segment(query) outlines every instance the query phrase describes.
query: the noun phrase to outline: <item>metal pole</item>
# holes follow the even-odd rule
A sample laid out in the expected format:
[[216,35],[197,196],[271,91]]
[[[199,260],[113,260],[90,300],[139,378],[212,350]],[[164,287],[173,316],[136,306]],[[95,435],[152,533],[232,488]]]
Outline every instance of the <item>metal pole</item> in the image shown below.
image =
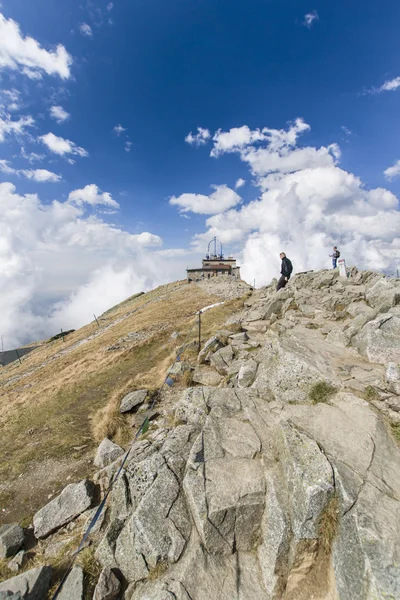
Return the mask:
[[100,327],[100,325],[97,318],[95,314],[93,315],[97,323],[98,327]]
[[201,311],[199,311],[199,319],[198,336],[198,341],[199,351],[200,353],[201,345]]
[[22,364],[21,359],[19,355],[17,348],[15,351],[16,351],[17,356],[20,363],[21,364]]
[[61,327],[61,331],[63,342],[65,342],[64,332],[63,331]]
[[397,269],[396,273],[397,271],[397,278],[399,278],[399,270]]

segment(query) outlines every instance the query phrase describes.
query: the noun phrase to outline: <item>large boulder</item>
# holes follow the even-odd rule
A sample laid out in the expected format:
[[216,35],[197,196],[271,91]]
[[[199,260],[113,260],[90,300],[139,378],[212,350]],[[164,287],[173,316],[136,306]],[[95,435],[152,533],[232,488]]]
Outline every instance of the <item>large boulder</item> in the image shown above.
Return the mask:
[[0,594],[8,594],[9,597],[13,598],[12,594],[18,597],[18,593],[23,600],[43,600],[46,598],[50,585],[52,570],[50,566],[44,566],[32,569],[22,574],[7,580],[0,583]]
[[94,465],[99,468],[103,468],[109,465],[119,458],[125,452],[122,448],[105,437],[99,446],[94,461]]
[[36,513],[33,518],[34,533],[37,538],[43,538],[71,521],[86,510],[91,507],[96,497],[96,486],[90,481],[86,479],[76,484],[70,484],[55,498]]
[[17,524],[8,524],[0,526],[0,558],[6,558],[14,555],[20,548],[24,542],[24,533],[22,528]]
[[58,600],[83,600],[84,586],[84,576],[82,568],[79,566],[75,565],[72,569],[64,583],[58,596]]
[[195,369],[193,373],[193,382],[205,386],[216,386],[220,384],[222,380],[222,376],[214,369],[205,365],[198,365]]
[[121,402],[120,407],[120,412],[124,413],[133,411],[139,408],[145,401],[147,397],[148,390],[144,389],[142,390],[138,390],[131,392],[124,396]]
[[[234,353],[231,345],[222,348],[210,356],[210,363],[217,371],[221,375],[227,376],[229,368],[232,363],[234,359]],[[246,335],[244,334],[238,334],[241,335]]]
[[357,347],[360,353],[367,357],[370,362],[380,363],[384,364],[390,362],[400,363],[400,315],[390,313],[386,313],[378,316],[375,320],[367,322],[359,333],[352,338],[352,344]]
[[242,365],[238,373],[238,387],[250,387],[253,383],[256,377],[258,366],[257,361],[250,359]]

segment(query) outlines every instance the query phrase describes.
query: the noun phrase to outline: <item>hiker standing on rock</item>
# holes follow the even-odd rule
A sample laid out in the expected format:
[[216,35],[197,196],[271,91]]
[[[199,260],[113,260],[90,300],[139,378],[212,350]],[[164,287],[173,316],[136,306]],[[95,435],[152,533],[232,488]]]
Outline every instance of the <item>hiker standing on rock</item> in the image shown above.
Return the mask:
[[287,258],[285,253],[280,253],[280,257],[282,261],[281,266],[281,276],[278,282],[277,291],[285,287],[287,283],[290,278],[293,268],[291,261]]
[[335,269],[337,266],[337,261],[340,256],[340,252],[337,248],[336,246],[334,247],[333,248],[333,254],[329,256],[332,258],[333,269]]

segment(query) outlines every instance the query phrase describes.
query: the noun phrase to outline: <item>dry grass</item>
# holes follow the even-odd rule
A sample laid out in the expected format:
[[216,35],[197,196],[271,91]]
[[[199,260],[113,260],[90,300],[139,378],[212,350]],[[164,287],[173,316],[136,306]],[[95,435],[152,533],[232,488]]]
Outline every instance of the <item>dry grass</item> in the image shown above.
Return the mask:
[[338,531],[340,515],[339,510],[339,501],[336,495],[329,502],[321,516],[319,522],[318,530],[319,532],[319,548],[325,555],[329,556],[331,555],[332,545]]
[[[131,435],[129,418],[119,415],[119,401],[127,391],[143,387],[154,388],[162,384],[167,370],[174,360],[176,350],[183,342],[199,309],[221,299],[203,291],[199,286],[178,282],[155,289],[149,293],[131,298],[99,317],[101,329],[93,322],[67,336],[64,343],[61,339],[44,344],[22,359],[22,364],[14,363],[0,370],[0,425],[2,432],[0,439],[0,482],[7,484],[0,495],[0,508],[7,507],[7,513],[0,513],[0,521],[18,520],[24,515],[30,515],[43,504],[49,493],[56,493],[65,486],[66,475],[70,474],[75,478],[91,474],[88,460],[92,457],[98,442],[106,435],[121,443]],[[244,306],[243,299],[230,301],[202,315],[202,337],[203,343],[218,329],[222,327],[227,317]],[[37,469],[47,461],[56,465],[60,460],[71,464],[70,473],[63,471],[58,479],[56,469],[52,480],[39,474],[35,477]],[[136,332],[148,338],[141,342],[120,343],[131,332]],[[183,359],[195,363],[198,352],[190,346],[183,354]],[[24,480],[27,475],[36,482],[34,487],[24,488]],[[197,339],[197,331],[194,330],[189,342]],[[173,330],[179,334],[176,340],[170,339]],[[78,457],[81,461],[79,471],[75,470]],[[116,345],[118,349],[111,351],[105,349]]]
[[391,425],[391,430],[397,442],[400,442],[400,423],[396,423],[392,422]]

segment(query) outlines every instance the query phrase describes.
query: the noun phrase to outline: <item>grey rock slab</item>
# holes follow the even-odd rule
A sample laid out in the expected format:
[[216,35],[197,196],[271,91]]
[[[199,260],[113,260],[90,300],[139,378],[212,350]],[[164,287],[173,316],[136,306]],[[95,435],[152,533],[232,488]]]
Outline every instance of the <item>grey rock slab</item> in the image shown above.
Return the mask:
[[109,465],[119,458],[125,452],[122,448],[107,438],[104,438],[100,444],[97,451],[94,461],[94,465],[99,468],[103,468]]
[[388,313],[386,313],[367,323],[357,335],[352,340],[353,345],[357,347],[360,353],[367,357],[370,362],[383,363],[393,362],[400,363],[400,316]]
[[93,600],[119,600],[121,588],[121,584],[119,580],[111,569],[105,567],[100,574],[93,596]]
[[0,558],[6,558],[14,555],[21,547],[24,542],[24,532],[22,528],[17,524],[8,524],[0,526]]
[[193,375],[193,381],[204,386],[216,386],[220,384],[222,380],[221,375],[214,369],[205,365],[200,365],[195,368]]
[[34,529],[34,533],[37,538],[41,538],[45,537],[62,526],[67,524],[86,510],[91,507],[96,495],[96,486],[90,481],[86,479],[76,484],[70,484],[54,499],[35,514],[33,518]]
[[289,493],[292,499],[292,528],[296,539],[314,539],[318,537],[319,520],[321,515],[334,493],[334,473],[331,465],[321,451],[317,443],[290,425],[282,423],[281,460],[286,477]]
[[222,348],[210,356],[210,363],[217,371],[221,375],[227,375],[230,364],[231,365],[234,358],[234,353],[231,346],[229,345]]
[[145,402],[149,390],[143,389],[144,390],[139,390],[128,393],[122,400],[120,406],[120,412],[124,413],[132,411],[138,407]]
[[203,387],[195,387],[186,389],[182,394],[181,397],[176,406],[175,413],[175,419],[179,422],[201,426],[205,419],[208,412],[207,403]]
[[79,566],[75,565],[72,569],[70,573],[64,583],[58,596],[58,600],[83,600],[84,584],[84,576],[82,568]]
[[22,574],[7,580],[0,583],[0,593],[5,592],[3,593],[11,592],[11,594],[20,595],[23,600],[44,600],[49,589],[52,572],[51,566],[43,566],[32,569]]
[[248,340],[249,338],[248,334],[245,332],[238,332],[240,333],[232,334],[229,336],[230,340],[234,340],[244,342]]
[[0,592],[0,600],[23,600],[22,596],[21,596],[20,592],[18,592],[14,594],[11,592]]
[[238,373],[238,386],[243,388],[244,387],[250,387],[254,383],[257,373],[258,365],[256,361],[251,359],[244,364],[243,364]]

